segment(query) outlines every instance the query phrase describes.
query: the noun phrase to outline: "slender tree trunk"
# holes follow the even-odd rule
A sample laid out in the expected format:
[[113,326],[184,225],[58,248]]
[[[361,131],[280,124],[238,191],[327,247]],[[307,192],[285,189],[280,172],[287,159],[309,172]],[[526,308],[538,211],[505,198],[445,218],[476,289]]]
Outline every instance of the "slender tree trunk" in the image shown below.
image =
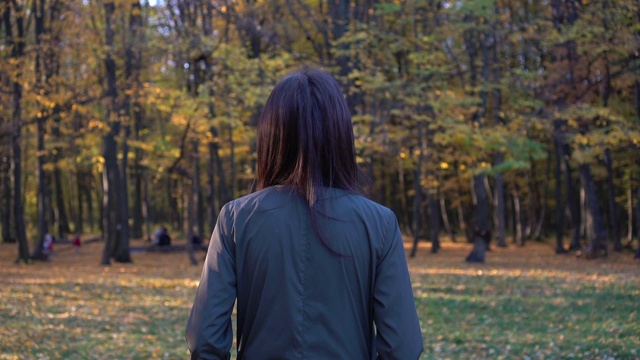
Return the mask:
[[570,245],[570,250],[577,250],[581,249],[580,230],[581,225],[580,216],[580,203],[578,199],[575,195],[576,187],[572,181],[571,169],[568,158],[568,148],[565,144],[563,154],[564,158],[565,180],[565,187],[567,194],[567,204],[569,208],[572,227],[572,237]]
[[[418,244],[421,233],[420,229],[421,209],[422,188],[421,184],[422,162],[422,153],[418,157],[415,167],[414,174],[414,192],[412,221],[413,223],[413,234],[414,238],[412,250],[410,256],[415,257],[417,253]],[[420,143],[422,140],[422,132],[419,125],[418,135]]]
[[472,224],[472,230],[474,246],[471,252],[466,259],[467,262],[474,262],[483,263],[485,260],[485,255],[489,246],[489,242],[491,238],[491,234],[489,226],[489,201],[485,186],[484,185],[486,174],[482,174],[473,176],[473,185],[476,201],[474,208],[474,215]]
[[189,195],[187,215],[187,222],[188,224],[186,233],[187,253],[191,264],[196,266],[197,262],[195,257],[193,245],[193,236],[201,236],[201,228],[196,229],[198,226],[198,214],[200,197],[199,192],[199,142],[195,139],[192,143],[192,154],[194,170],[194,176],[191,177]]
[[[63,176],[58,165],[61,155],[62,149],[58,148],[53,155],[53,161],[55,165],[53,172],[54,181],[55,203],[55,212],[57,216],[58,236],[61,238],[70,233],[69,220],[65,205],[65,199],[63,187]],[[61,118],[60,113],[60,106],[55,105],[53,109],[52,118],[53,121],[52,132],[53,139],[60,140],[61,136],[60,129],[60,122]]]
[[233,137],[233,127],[230,123],[228,131],[230,132],[228,134],[230,154],[230,162],[231,176],[230,187],[231,197],[234,198],[237,196],[237,185],[236,172],[235,149],[235,143]]
[[428,195],[428,218],[430,237],[432,245],[431,250],[432,253],[437,253],[441,247],[440,242],[439,236],[440,232],[440,218],[438,200],[437,195],[437,191],[431,190],[433,192]]
[[456,238],[455,233],[449,220],[444,194],[442,191],[440,194],[440,211],[445,229],[450,236],[450,238],[452,242],[456,242]]
[[117,176],[114,180],[118,190],[117,197],[117,209],[116,220],[117,218],[116,230],[119,235],[117,243],[115,244],[113,257],[116,262],[125,263],[133,262],[130,255],[130,237],[129,214],[128,188],[127,179],[128,157],[128,139],[130,131],[127,124],[125,127],[125,135],[122,144],[122,156],[120,168],[116,168]]
[[528,206],[528,215],[526,218],[527,220],[525,230],[525,237],[530,240],[532,235],[534,226],[537,222],[536,216],[537,214],[537,200],[541,197],[539,188],[538,183],[535,177],[535,173],[536,171],[533,159],[530,158],[531,165],[528,171],[529,191],[527,192]]
[[195,207],[192,209],[194,218],[192,224],[193,227],[189,230],[193,231],[198,237],[202,238],[204,231],[204,221],[202,209],[202,196],[200,182],[201,171],[200,170],[200,160],[199,141],[195,139],[192,144],[193,148],[193,159],[194,173],[192,181],[193,183],[192,187],[194,187],[195,191],[194,195]]
[[38,117],[37,122],[37,204],[38,234],[37,245],[32,254],[32,258],[37,259],[45,259],[42,252],[45,235],[48,233],[47,214],[48,205],[47,204],[47,186],[46,175],[44,171],[44,145],[45,125],[46,117]]
[[469,232],[467,228],[467,224],[465,220],[465,213],[463,208],[461,192],[462,187],[461,183],[462,183],[461,177],[459,171],[459,165],[457,161],[454,162],[456,181],[456,195],[457,201],[456,208],[460,230],[468,239],[469,235]]
[[208,219],[209,229],[208,234],[212,233],[214,224],[216,223],[217,213],[216,196],[215,173],[215,160],[217,156],[217,148],[214,143],[214,140],[210,140],[208,144],[209,155],[208,164],[208,193],[207,197],[208,201]]
[[636,198],[636,238],[638,241],[638,247],[634,257],[636,259],[640,259],[640,182],[639,180]]
[[514,241],[517,245],[521,247],[525,245],[524,235],[522,227],[522,209],[519,195],[518,186],[514,185],[512,189],[512,194],[514,206],[514,220],[515,230]]
[[26,231],[24,215],[24,208],[22,196],[22,186],[21,182],[22,178],[21,147],[21,130],[22,126],[21,113],[21,107],[22,87],[19,83],[15,82],[13,87],[14,93],[14,104],[13,123],[15,127],[12,137],[13,161],[13,207],[14,221],[18,245],[18,257],[17,261],[28,261],[30,257],[28,242],[26,236]]
[[[506,247],[505,213],[504,186],[503,177],[501,173],[497,173],[495,179],[494,205],[495,223],[497,234],[497,246],[502,247]],[[496,167],[503,163],[503,152],[497,152],[495,162]]]
[[94,179],[93,175],[90,171],[86,171],[83,181],[85,182],[83,187],[84,193],[84,198],[86,202],[86,206],[87,224],[88,228],[92,231],[96,228],[96,223],[94,215],[93,196],[92,191]]
[[622,245],[621,241],[619,223],[618,224],[617,208],[615,200],[614,184],[613,177],[612,160],[611,153],[610,149],[606,149],[604,153],[604,158],[607,171],[607,179],[609,214],[609,220],[611,228],[611,232],[613,243],[613,247],[615,251],[622,251]]
[[11,169],[8,151],[5,153],[5,149],[9,151],[9,146],[8,146],[2,150],[3,152],[0,159],[0,180],[2,184],[2,206],[3,210],[0,215],[2,224],[2,242],[8,243],[12,243],[16,241],[12,234],[11,228],[13,230],[11,219],[11,203],[12,197],[11,193],[10,176],[9,176]]
[[[36,246],[30,256],[34,259],[46,259],[43,253],[44,236],[48,233],[47,214],[47,203],[48,199],[47,192],[47,177],[44,170],[45,158],[45,143],[44,143],[46,128],[46,110],[38,113],[36,117],[37,130],[36,134],[37,140],[37,149],[36,153],[37,159],[37,167],[36,171],[37,181],[37,222],[38,236]],[[32,6],[35,19],[35,30],[36,56],[35,66],[36,88],[43,93],[45,92],[42,87],[41,77],[42,75],[42,68],[41,63],[43,51],[41,42],[44,31],[44,1],[33,1]]]
[[[560,135],[554,133],[554,142],[556,163],[555,166],[555,183],[556,219],[556,248],[555,250],[556,254],[561,254],[568,253],[564,246],[563,236],[565,215],[564,212],[565,208],[562,193],[562,166],[564,162],[564,158],[562,141]],[[567,188],[567,193],[572,192],[571,188]]]
[[142,207],[143,215],[143,221],[145,225],[146,239],[147,241],[151,241],[151,224],[152,220],[149,211],[148,185],[146,180],[143,183],[143,209]]
[[402,221],[406,229],[411,229],[408,212],[408,206],[407,193],[405,179],[403,159],[401,155],[398,158],[398,172],[399,194],[400,205],[401,211]]
[[211,136],[214,149],[216,168],[218,176],[218,195],[219,201],[218,203],[220,207],[227,202],[231,200],[229,195],[225,178],[224,170],[222,160],[219,155],[219,151],[218,131],[213,125],[210,129]]
[[106,239],[102,260],[102,265],[109,265],[121,236],[119,226],[118,205],[117,192],[121,190],[119,184],[121,180],[117,162],[117,144],[116,137],[120,131],[120,124],[118,117],[116,78],[116,64],[112,56],[112,48],[114,44],[114,31],[112,25],[113,15],[116,7],[112,0],[108,0],[104,3],[105,13],[105,22],[106,48],[105,63],[107,86],[106,95],[109,100],[105,114],[105,122],[109,127],[109,131],[103,136],[103,156],[104,160],[103,181],[103,227]]
[[[168,217],[169,215],[168,221],[170,221],[175,228],[180,228],[182,220],[181,221],[179,207],[178,208],[177,182],[175,179],[169,179],[166,184],[167,188],[167,198],[169,206],[168,208],[169,212]],[[167,215],[166,211],[163,213],[165,220]]]
[[579,169],[581,181],[584,185],[585,190],[587,215],[591,223],[588,230],[591,234],[590,244],[588,248],[585,252],[587,258],[594,258],[602,255],[606,256],[608,247],[607,244],[607,233],[600,210],[600,206],[598,202],[595,185],[591,173],[589,164],[581,164]]
[[419,145],[418,147],[419,151],[414,173],[414,193],[415,191],[413,206],[413,228],[414,242],[410,256],[414,258],[417,253],[417,250],[420,236],[422,235],[420,223],[422,218],[421,213],[422,191],[423,191],[421,182],[422,176],[422,167],[426,145],[424,130],[425,123],[421,121],[417,125],[417,140]]
[[97,220],[99,230],[103,239],[106,239],[105,226],[104,228],[105,222],[104,220],[105,216],[105,204],[104,199],[105,193],[104,188],[105,190],[104,182],[105,178],[104,173],[105,175],[104,169],[100,175],[99,182],[95,188],[96,192],[95,197],[97,201],[98,205],[98,215]]
[[[13,205],[13,223],[15,230],[18,246],[18,262],[28,262],[30,257],[28,242],[26,236],[26,231],[24,213],[22,182],[22,154],[21,143],[22,121],[22,96],[23,88],[20,82],[23,76],[19,67],[18,72],[12,84],[13,103],[12,101],[13,111],[12,116],[13,132],[11,136],[12,159]],[[3,16],[5,27],[6,42],[11,50],[10,57],[19,63],[24,56],[25,41],[24,18],[24,13],[19,3],[13,2],[15,20],[17,31],[17,36],[14,40],[10,13],[12,5],[10,1],[6,1]]]
[[549,181],[551,169],[551,161],[550,157],[547,157],[546,164],[545,180],[543,185],[544,193],[541,199],[542,207],[539,218],[534,231],[533,238],[540,241],[542,235],[542,231],[546,218],[547,214],[549,191]]
[[[65,200],[62,181],[62,174],[58,166],[56,165],[53,172],[54,180],[54,185],[56,204],[55,213],[57,214],[58,234],[58,238],[62,238],[67,234],[71,232],[69,225],[68,218],[64,202]],[[59,156],[54,154],[54,161],[57,163]]]
[[[103,192],[102,201],[102,228],[103,238],[105,241],[105,245],[102,256],[102,265],[110,265],[111,262],[112,250],[115,240],[115,235],[112,230],[112,224],[114,223],[113,214],[111,210],[113,206],[114,198],[113,192],[110,188],[110,183],[113,183],[107,178],[109,177],[105,161],[105,168],[102,173],[102,194]],[[107,145],[105,140],[104,143],[105,153],[107,150]]]
[[630,245],[633,240],[633,193],[632,186],[633,180],[631,171],[628,171],[629,176],[627,191],[627,220],[628,218],[627,227],[627,241]]
[[76,204],[78,211],[75,222],[76,224],[75,229],[76,233],[82,233],[84,230],[84,207],[83,202],[84,186],[85,186],[83,177],[85,176],[82,170],[78,169],[76,173]]
[[[141,159],[141,153],[139,149],[134,150],[134,163],[133,167],[134,171],[133,176],[134,187],[133,196],[133,209],[132,220],[131,237],[137,239],[144,237],[142,228],[144,220],[142,200],[142,167],[140,163]],[[136,135],[136,140],[140,139]]]
[[[127,52],[128,66],[131,70],[126,74],[129,82],[133,86],[132,97],[132,105],[133,135],[135,140],[139,142],[140,138],[139,134],[142,124],[142,105],[139,100],[140,95],[138,93],[142,87],[140,75],[142,68],[142,52],[141,48],[144,41],[144,34],[141,30],[143,25],[142,18],[142,9],[139,1],[135,1],[131,5],[129,28],[130,35]],[[133,180],[134,184],[131,234],[132,238],[142,238],[142,185],[141,183],[142,171],[141,163],[142,151],[137,147],[134,151],[133,168]]]

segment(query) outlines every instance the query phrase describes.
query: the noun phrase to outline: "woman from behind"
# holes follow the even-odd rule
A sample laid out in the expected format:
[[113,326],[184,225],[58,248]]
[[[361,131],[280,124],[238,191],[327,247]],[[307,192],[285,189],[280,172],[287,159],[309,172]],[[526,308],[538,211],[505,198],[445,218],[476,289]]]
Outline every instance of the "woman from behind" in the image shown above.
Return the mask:
[[395,215],[388,209],[357,194],[359,173],[356,161],[352,123],[347,105],[336,81],[327,73],[314,69],[306,69],[284,77],[273,90],[258,121],[257,136],[257,191],[227,204],[222,208],[210,242],[207,258],[186,329],[186,337],[192,359],[229,359],[233,338],[231,315],[237,300],[237,343],[238,359],[417,359],[422,351],[423,345],[401,236]]

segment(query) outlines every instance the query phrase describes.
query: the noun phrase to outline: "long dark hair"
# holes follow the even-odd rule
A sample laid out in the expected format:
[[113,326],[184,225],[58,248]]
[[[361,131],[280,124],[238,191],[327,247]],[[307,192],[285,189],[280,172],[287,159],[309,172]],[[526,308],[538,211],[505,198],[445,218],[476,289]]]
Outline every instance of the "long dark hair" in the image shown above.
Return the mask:
[[322,187],[333,187],[357,192],[358,187],[359,171],[356,161],[352,121],[347,104],[338,84],[332,76],[321,70],[310,68],[306,68],[282,78],[270,94],[257,125],[257,190],[276,185],[285,185],[296,189],[306,200],[311,207],[316,203]]
[[275,185],[283,185],[296,190],[306,201],[309,206],[313,228],[323,244],[333,255],[341,255],[328,246],[317,223],[318,204],[323,187],[330,187],[357,192],[360,173],[356,160],[352,122],[348,106],[338,84],[332,76],[321,70],[310,68],[306,68],[282,78],[270,94],[257,125],[257,191]]

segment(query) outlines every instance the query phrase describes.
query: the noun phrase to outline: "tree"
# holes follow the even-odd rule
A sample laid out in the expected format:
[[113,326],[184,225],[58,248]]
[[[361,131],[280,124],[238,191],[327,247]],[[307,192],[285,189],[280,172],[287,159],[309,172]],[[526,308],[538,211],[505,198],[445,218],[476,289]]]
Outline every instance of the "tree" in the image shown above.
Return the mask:
[[[11,79],[12,101],[12,125],[11,146],[12,152],[11,165],[13,169],[12,175],[13,191],[13,211],[15,228],[18,246],[18,256],[17,261],[22,262],[28,261],[30,257],[26,233],[23,199],[22,182],[22,160],[21,137],[23,123],[22,114],[22,101],[23,89],[22,80],[25,43],[24,11],[21,2],[6,0],[3,15],[3,20],[5,27],[5,39],[7,47],[11,49],[10,56],[13,66]],[[15,24],[17,32],[14,37],[11,11],[14,11]]]

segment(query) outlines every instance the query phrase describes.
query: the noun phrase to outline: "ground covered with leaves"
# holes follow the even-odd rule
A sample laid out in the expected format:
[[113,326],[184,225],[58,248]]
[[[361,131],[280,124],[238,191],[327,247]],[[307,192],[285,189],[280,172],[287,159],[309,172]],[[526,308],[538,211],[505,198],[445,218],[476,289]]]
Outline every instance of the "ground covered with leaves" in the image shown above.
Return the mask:
[[[542,359],[640,359],[640,262],[633,260],[630,254],[612,254],[606,259],[588,261],[570,256],[555,256],[551,246],[532,242],[524,248],[495,249],[487,255],[487,264],[467,264],[462,261],[471,248],[468,244],[445,243],[440,254],[430,254],[427,246],[421,248],[418,256],[410,262],[416,299],[425,341],[424,359],[506,359],[519,358]],[[117,264],[107,267],[99,265],[102,243],[84,245],[79,255],[67,244],[59,244],[51,261],[24,265],[14,264],[16,250],[14,244],[0,244],[0,359],[188,359],[183,332],[202,266],[191,266],[185,253],[151,253],[133,254],[134,264]]]

